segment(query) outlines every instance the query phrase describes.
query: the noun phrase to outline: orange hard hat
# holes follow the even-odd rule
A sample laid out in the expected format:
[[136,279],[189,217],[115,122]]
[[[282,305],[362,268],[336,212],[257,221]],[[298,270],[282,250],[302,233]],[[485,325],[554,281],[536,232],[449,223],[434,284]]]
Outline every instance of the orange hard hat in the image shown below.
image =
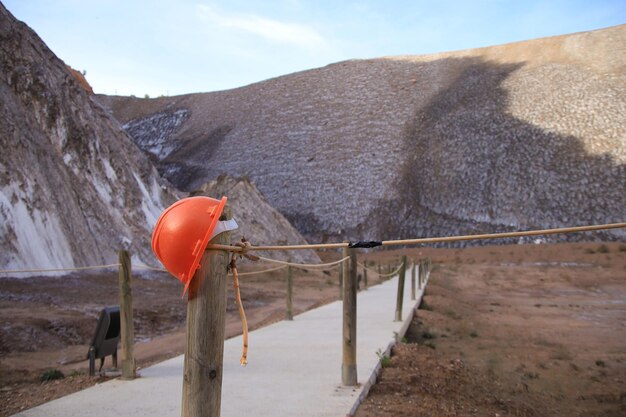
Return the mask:
[[156,256],[170,273],[180,280],[184,285],[183,297],[188,288],[196,270],[200,267],[200,261],[208,243],[211,239],[227,200],[226,196],[219,200],[202,196],[196,196],[182,199],[172,205],[163,212],[156,223],[152,238],[152,249]]

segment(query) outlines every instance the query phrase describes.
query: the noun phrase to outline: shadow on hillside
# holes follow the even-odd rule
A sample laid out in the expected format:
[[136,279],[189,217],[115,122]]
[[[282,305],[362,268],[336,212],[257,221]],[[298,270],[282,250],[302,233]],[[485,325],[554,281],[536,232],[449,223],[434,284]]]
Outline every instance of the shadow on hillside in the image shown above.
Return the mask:
[[[398,195],[403,196],[400,201],[387,201],[375,210],[380,235],[385,239],[412,236],[428,236],[554,227],[624,221],[626,202],[626,169],[608,154],[590,155],[581,139],[548,131],[513,116],[508,112],[509,98],[503,82],[524,65],[520,64],[501,65],[474,58],[463,58],[423,64],[456,71],[453,82],[418,111],[406,125],[403,144],[406,157],[397,185]],[[534,108],[535,103],[521,103],[539,113],[548,109]]]

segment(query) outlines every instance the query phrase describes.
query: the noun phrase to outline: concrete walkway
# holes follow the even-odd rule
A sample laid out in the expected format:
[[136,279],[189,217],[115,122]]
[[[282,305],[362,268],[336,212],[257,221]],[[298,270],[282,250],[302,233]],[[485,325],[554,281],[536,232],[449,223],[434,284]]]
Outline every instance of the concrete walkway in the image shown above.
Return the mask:
[[[225,342],[222,402],[222,417],[255,416],[259,417],[344,416],[352,411],[362,392],[369,389],[368,383],[379,363],[378,351],[385,351],[398,333],[401,337],[408,327],[414,309],[422,296],[418,291],[418,301],[410,301],[410,270],[406,274],[402,322],[393,322],[394,316],[398,277],[358,293],[357,302],[357,367],[359,387],[341,387],[342,333],[342,303],[338,301],[296,316],[293,321],[284,321],[251,332],[249,338],[249,363],[246,368],[239,365],[242,343],[241,336],[230,339]],[[124,416],[168,417],[180,415],[182,389],[183,355],[141,370],[141,378],[130,381],[112,380],[17,414],[21,417],[63,417],[84,416],[103,417]]]

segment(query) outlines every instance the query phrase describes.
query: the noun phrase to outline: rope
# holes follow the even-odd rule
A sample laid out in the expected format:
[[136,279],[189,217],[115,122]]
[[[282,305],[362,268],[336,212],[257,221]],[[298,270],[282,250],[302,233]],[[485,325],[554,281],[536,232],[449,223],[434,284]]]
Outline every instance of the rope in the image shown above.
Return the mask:
[[357,262],[357,265],[361,267],[363,269],[371,272],[376,274],[380,277],[384,277],[393,275],[394,274],[400,270],[400,268],[399,267],[396,271],[389,274],[382,274],[376,270],[369,268],[359,262]]
[[163,268],[160,268],[147,265],[143,265],[139,264],[141,265],[132,265],[132,268],[143,269],[153,270],[156,271],[167,272],[167,270]]
[[371,269],[369,268],[357,261],[357,265],[359,266],[363,269],[369,271],[378,275],[380,275],[380,273],[376,270]]
[[[618,223],[549,229],[528,231],[456,236],[383,241],[379,242],[347,242],[327,244],[315,244],[275,246],[253,246],[247,242],[235,245],[228,245],[212,244],[207,246],[207,250],[224,250],[234,252],[240,252],[248,257],[252,258],[252,255],[246,255],[250,251],[293,250],[304,250],[329,248],[391,246],[462,241],[520,237],[592,231],[626,228],[626,222]],[[112,264],[69,268],[0,270],[2,274],[21,273],[38,273],[91,270],[111,268],[120,266],[119,263]],[[287,266],[315,268],[331,266],[344,262],[347,258],[327,264],[296,264],[259,257],[255,257],[269,262],[280,263]],[[142,265],[137,265],[133,267],[161,271],[165,269]],[[248,275],[272,271],[267,269],[266,271],[244,273]],[[378,276],[391,276],[387,274]]]
[[239,286],[238,275],[236,263],[236,256],[234,253],[229,266],[232,272],[233,276],[233,284],[236,300],[238,306],[239,312],[241,318],[243,331],[243,348],[242,355],[240,361],[240,366],[246,366],[248,362],[247,360],[248,342],[248,326],[246,317],[241,298]]
[[103,269],[115,267],[119,267],[120,266],[119,262],[114,264],[101,265],[82,267],[65,268],[43,269],[24,269],[4,270],[0,270],[0,273],[35,273],[56,272],[69,271],[90,270]]
[[[120,266],[119,262],[118,264],[101,265],[86,267],[65,268],[49,269],[39,269],[7,270],[0,270],[0,273],[32,273],[36,272],[40,273],[51,272],[72,271],[111,268]],[[239,276],[246,276],[271,272],[283,269],[290,265],[293,266],[308,266],[312,268],[316,267],[321,267],[343,262],[343,260],[327,264],[293,264],[287,263],[278,267],[264,270],[238,273]],[[136,265],[132,265],[132,269],[143,269],[163,272],[167,272],[167,269],[141,264]],[[273,260],[268,258],[260,258],[269,262],[282,263],[282,261]]]
[[239,276],[243,276],[261,274],[271,272],[283,269],[287,267],[288,266],[285,265],[260,271],[254,271],[238,273]]
[[[283,269],[287,266],[285,265],[286,266],[275,267],[277,268],[272,268],[264,270],[257,271],[241,272],[238,273],[238,276],[246,276],[250,275],[261,274],[275,271]],[[169,272],[164,268],[160,268],[152,266],[146,265],[133,265],[132,268],[143,269],[152,270],[162,272]]]
[[[622,228],[626,227],[626,222],[618,223],[549,229],[527,231],[485,234],[452,236],[446,237],[424,238],[381,241],[378,246],[394,246],[414,244],[420,244],[474,240],[505,238],[570,233],[603,230]],[[245,249],[239,246],[212,244],[207,246],[207,250],[223,250],[237,252],[283,250],[302,250],[332,248],[359,247],[361,243],[341,242],[343,243],[319,244],[289,245],[281,246],[249,246]],[[367,242],[368,247],[373,247],[372,242]]]
[[279,264],[286,266],[290,266],[303,269],[308,268],[322,268],[334,266],[344,262],[350,258],[349,256],[333,262],[322,264],[307,264],[295,263],[277,260],[258,256],[259,259],[267,262]]
[[[349,243],[345,242],[346,243],[322,244],[314,244],[296,245],[274,246],[252,246],[247,249],[247,251],[260,251],[267,250],[265,251],[278,250],[307,250],[311,249],[334,248],[339,248],[348,247]],[[235,252],[242,252],[243,250],[240,246],[228,245],[215,244],[211,244],[207,246],[207,250],[223,250]]]
[[400,271],[402,267],[402,263],[396,270],[388,274],[379,274],[379,277],[389,277],[394,275]]
[[622,228],[626,228],[626,222],[609,224],[584,226],[550,229],[527,231],[472,235],[430,238],[382,241],[382,246],[392,246],[412,244],[420,244],[458,241],[473,240],[479,240],[499,238],[506,238],[556,234],[613,229]]
[[337,268],[338,267],[342,265],[339,263],[336,264],[325,269],[323,270],[326,271]]
[[263,257],[258,256],[259,260],[261,260],[272,263],[280,264],[280,266],[273,268],[258,271],[242,272],[237,274],[240,276],[246,276],[259,274],[271,272],[284,269],[289,266],[300,268],[314,268],[333,267],[341,263],[346,261],[350,257],[346,257],[337,261],[332,262],[323,264],[301,264],[282,261]]
[[[266,273],[275,271],[283,269],[289,266],[299,267],[318,268],[328,267],[333,266],[346,261],[349,257],[344,258],[338,261],[333,262],[324,264],[300,264],[287,262],[258,256],[257,255],[257,259],[272,263],[280,264],[281,266],[273,268],[257,271],[242,272],[238,273],[238,276],[247,276]],[[138,265],[132,266],[141,269],[145,269],[157,271],[167,272],[167,270],[163,268],[160,268],[147,265],[143,265]]]

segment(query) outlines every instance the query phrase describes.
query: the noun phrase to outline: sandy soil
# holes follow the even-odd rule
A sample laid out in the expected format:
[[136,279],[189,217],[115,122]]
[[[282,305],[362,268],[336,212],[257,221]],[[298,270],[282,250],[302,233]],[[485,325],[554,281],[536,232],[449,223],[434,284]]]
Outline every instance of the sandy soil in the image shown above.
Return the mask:
[[[579,243],[575,244],[494,246],[463,249],[410,249],[402,251],[367,251],[365,258],[385,265],[396,264],[402,252],[414,258],[430,256],[436,265],[423,303],[404,342],[398,345],[368,399],[359,409],[357,417],[392,416],[623,416],[626,410],[626,246],[622,244]],[[87,377],[87,348],[101,307],[117,304],[117,275],[112,273],[94,275],[0,280],[0,416],[5,416],[98,383],[110,377]],[[137,274],[133,281],[134,314],[137,342],[135,348],[140,368],[184,352],[185,304],[179,283],[165,274]],[[252,329],[284,318],[284,271],[242,278],[242,295]],[[328,275],[318,272],[300,272],[295,275],[294,304],[296,313],[338,299],[337,271]],[[231,291],[229,295],[226,333],[232,337],[242,331]],[[42,383],[42,373],[53,368],[65,373],[66,378]],[[322,260],[337,259],[337,252],[321,252]],[[259,266],[242,265],[250,269],[263,269]],[[377,283],[369,274],[370,285]],[[104,368],[112,364],[108,358]]]
[[476,248],[461,250],[420,250],[434,259],[435,267],[422,304],[403,343],[398,344],[375,386],[357,412],[357,417],[390,416],[625,416],[626,410],[626,244],[582,244],[510,246]]

